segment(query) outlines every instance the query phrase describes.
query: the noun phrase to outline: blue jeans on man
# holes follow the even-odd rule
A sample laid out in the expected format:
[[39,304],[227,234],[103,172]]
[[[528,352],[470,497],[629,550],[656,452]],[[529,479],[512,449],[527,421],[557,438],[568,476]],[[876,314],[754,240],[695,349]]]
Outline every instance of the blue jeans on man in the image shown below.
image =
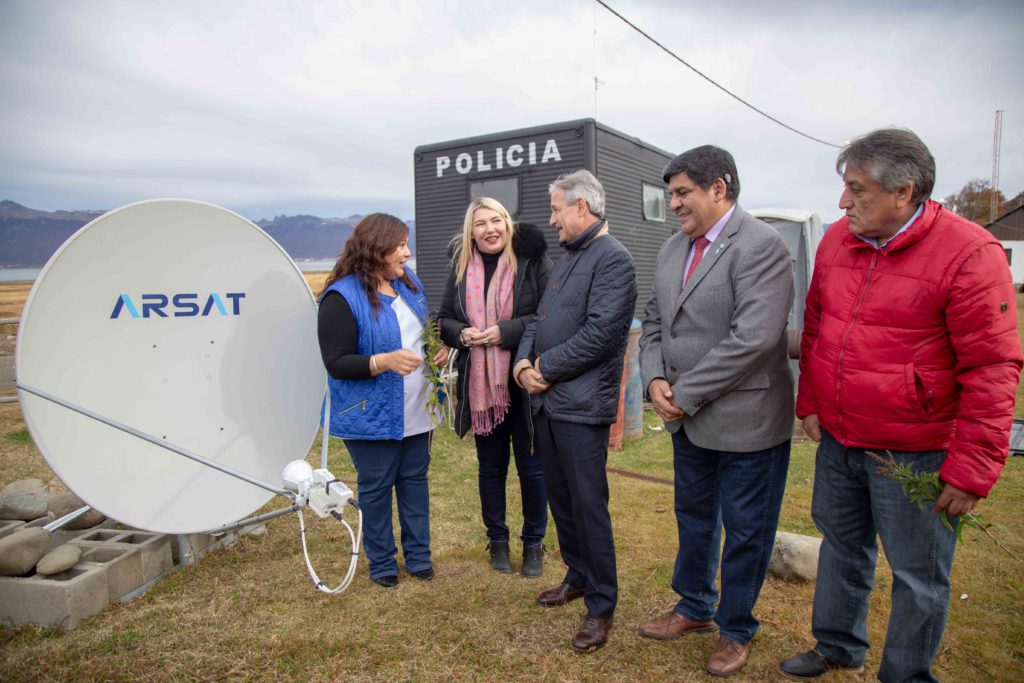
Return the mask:
[[[760,624],[752,612],[764,580],[773,548],[776,529],[785,487],[791,444],[789,440],[771,448],[747,453],[719,451],[702,448],[690,442],[683,429],[672,435],[675,478],[675,510],[678,528],[678,550],[671,587],[682,597],[674,608],[676,612],[693,621],[716,621],[721,635],[743,645],[751,640]],[[721,554],[721,600],[715,582],[720,562],[721,534],[724,525],[725,544]]]
[[392,525],[392,488],[396,495],[404,561],[408,572],[412,573],[432,569],[430,545],[429,514],[429,498],[427,472],[430,460],[431,431],[397,440],[343,440],[357,470],[357,500],[363,515],[363,546],[368,560],[370,579],[398,575],[398,565],[395,558],[397,552]]
[[[817,448],[812,517],[824,537],[820,553],[811,628],[821,655],[844,666],[862,666],[869,644],[866,621],[877,559],[877,541],[880,537],[893,577],[890,619],[878,678],[885,682],[938,681],[930,670],[944,631],[950,591],[949,579],[957,537],[927,505],[923,510],[905,496],[899,483],[879,472],[879,465],[862,449],[845,447],[822,428],[822,440]],[[897,463],[909,465],[919,472],[937,472],[944,461],[945,451],[907,452],[889,451]],[[958,520],[950,518],[954,530]]]

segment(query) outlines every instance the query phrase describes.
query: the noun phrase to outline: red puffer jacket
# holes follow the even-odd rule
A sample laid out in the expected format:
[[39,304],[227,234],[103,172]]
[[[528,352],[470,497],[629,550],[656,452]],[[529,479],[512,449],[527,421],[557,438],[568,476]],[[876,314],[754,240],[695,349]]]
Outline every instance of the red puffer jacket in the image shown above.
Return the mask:
[[929,200],[917,221],[880,251],[850,233],[846,217],[830,226],[819,247],[806,307],[801,352],[797,415],[817,414],[822,426],[841,443],[849,447],[907,451],[948,450],[940,475],[946,483],[985,497],[1005,464],[1017,383],[1022,365],[1021,346],[1017,331],[1016,294],[1002,246],[990,233]]

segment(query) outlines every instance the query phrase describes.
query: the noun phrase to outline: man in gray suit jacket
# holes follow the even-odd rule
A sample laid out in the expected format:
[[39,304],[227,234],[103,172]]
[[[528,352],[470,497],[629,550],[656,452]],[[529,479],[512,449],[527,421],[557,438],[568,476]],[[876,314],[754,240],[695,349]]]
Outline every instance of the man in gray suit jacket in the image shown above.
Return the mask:
[[[719,627],[720,637],[707,663],[707,672],[725,676],[740,670],[747,660],[750,641],[760,622],[751,614],[763,582],[772,548],[787,475],[794,416],[794,386],[788,363],[786,325],[794,294],[793,270],[787,245],[776,230],[745,212],[736,203],[740,188],[735,162],[726,150],[706,145],[681,154],[670,162],[662,174],[671,194],[671,208],[681,220],[681,232],[668,239],[659,253],[653,290],[646,309],[640,355],[642,379],[657,413],[663,418],[674,442],[675,504],[679,544],[671,587],[682,597],[671,611],[641,627],[641,635],[664,640]],[[721,601],[716,586],[722,525],[726,537],[722,561]]]

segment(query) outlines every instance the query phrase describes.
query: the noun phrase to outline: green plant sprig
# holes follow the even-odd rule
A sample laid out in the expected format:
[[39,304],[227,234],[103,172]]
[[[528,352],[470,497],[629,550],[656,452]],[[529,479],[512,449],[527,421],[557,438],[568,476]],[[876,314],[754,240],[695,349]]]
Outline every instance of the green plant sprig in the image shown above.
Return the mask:
[[[944,486],[937,472],[918,472],[908,465],[904,465],[897,463],[889,450],[883,456],[875,452],[867,451],[868,455],[879,464],[878,472],[884,476],[899,482],[905,496],[922,510],[936,501],[943,492]],[[1015,559],[1024,562],[1021,558],[1003,544],[991,531],[994,527],[1005,529],[1006,526],[987,521],[980,513],[970,512],[959,516],[959,523],[955,531],[958,543],[963,543],[963,531],[965,527],[971,527],[983,532],[1006,553]],[[947,512],[944,508],[940,513],[942,524],[951,531],[955,530]]]
[[426,410],[432,421],[435,428],[442,421],[442,395],[444,383],[441,377],[442,369],[434,361],[435,356],[444,346],[441,340],[439,327],[435,319],[428,317],[423,327],[422,338],[424,346],[425,364],[424,373],[428,379],[429,387]]

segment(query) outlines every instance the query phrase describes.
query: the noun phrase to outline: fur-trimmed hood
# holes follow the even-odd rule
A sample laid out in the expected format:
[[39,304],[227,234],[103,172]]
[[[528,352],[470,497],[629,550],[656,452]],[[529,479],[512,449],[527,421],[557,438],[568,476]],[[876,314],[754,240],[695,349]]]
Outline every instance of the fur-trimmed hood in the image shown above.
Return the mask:
[[[518,223],[512,242],[513,251],[518,259],[541,258],[548,250],[548,246],[541,228],[529,223]],[[456,248],[461,244],[462,234],[456,234],[449,242],[447,250],[447,257],[450,262],[453,258]]]
[[513,237],[513,250],[518,258],[540,258],[547,252],[548,246],[542,230],[534,224],[526,223],[519,223],[517,227],[516,231]]

